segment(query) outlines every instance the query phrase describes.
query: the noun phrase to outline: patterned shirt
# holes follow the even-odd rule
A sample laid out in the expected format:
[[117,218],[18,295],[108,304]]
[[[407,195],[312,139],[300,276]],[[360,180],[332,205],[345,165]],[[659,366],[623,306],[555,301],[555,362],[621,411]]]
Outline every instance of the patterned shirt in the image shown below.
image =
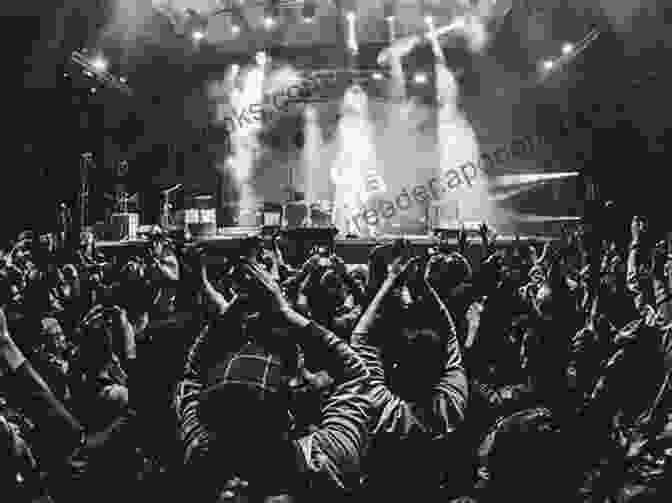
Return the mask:
[[[303,473],[308,487],[316,490],[337,488],[346,493],[351,492],[359,483],[361,457],[367,443],[371,404],[366,392],[369,380],[369,373],[363,360],[344,342],[332,333],[312,322],[298,334],[302,347],[309,353],[316,351],[323,353],[328,364],[327,370],[337,383],[334,393],[326,402],[322,410],[322,420],[315,431],[294,441],[294,447],[299,455],[297,471]],[[180,437],[185,449],[185,459],[187,463],[202,451],[207,450],[214,440],[212,433],[205,427],[199,413],[199,406],[205,385],[207,368],[204,364],[204,350],[208,345],[208,335],[206,331],[197,339],[190,352],[184,375],[176,390],[174,405],[178,417]],[[249,384],[261,391],[267,390],[267,372],[261,372],[262,379]],[[263,363],[269,371],[274,365],[272,357],[268,357]],[[249,355],[237,355],[236,358],[247,358]],[[221,333],[216,337],[221,340]]]

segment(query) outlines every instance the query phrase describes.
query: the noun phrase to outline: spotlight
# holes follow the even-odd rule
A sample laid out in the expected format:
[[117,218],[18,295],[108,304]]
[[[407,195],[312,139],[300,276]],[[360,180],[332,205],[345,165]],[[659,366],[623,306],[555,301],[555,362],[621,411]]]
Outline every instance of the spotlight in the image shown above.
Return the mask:
[[550,60],[547,60],[543,62],[543,68],[548,71],[549,70],[553,69],[554,65],[554,61]]
[[383,75],[381,73],[377,72],[376,72],[372,74],[372,78],[375,80],[381,80],[383,79]]
[[240,26],[236,24],[233,24],[231,28],[232,32],[234,35],[238,35],[240,32]]
[[562,47],[562,53],[565,55],[567,55],[574,51],[574,45],[570,43],[564,43]]
[[276,18],[279,17],[279,10],[276,5],[277,2],[271,2],[271,5],[264,7],[264,17],[263,21],[264,27],[268,30],[272,29],[276,25],[277,21]]
[[433,16],[429,15],[427,16],[425,16],[424,20],[427,25],[432,26],[434,22],[434,20]]
[[384,5],[384,18],[389,22],[395,19],[395,7],[393,2],[389,2],[385,4]]
[[351,11],[348,11],[346,14],[346,18],[348,22],[354,22],[356,18],[356,16],[355,12]]
[[101,56],[99,56],[91,60],[91,65],[95,71],[100,72],[104,72],[107,70],[108,66],[108,62]]
[[183,32],[189,34],[192,39],[197,42],[205,38],[208,24],[208,18],[204,15],[193,9],[185,9],[185,18]]
[[269,59],[265,51],[258,51],[255,56],[255,60],[258,66],[265,66]]
[[240,69],[240,65],[234,63],[234,64],[231,65],[231,71],[233,74],[237,74],[238,73]]
[[316,7],[314,3],[310,2],[306,2],[302,8],[302,17],[304,21],[308,23],[312,23],[315,19],[316,13]]
[[416,84],[426,84],[428,80],[427,74],[422,72],[419,72],[415,74],[413,79]]
[[125,84],[126,82],[127,84],[127,78],[125,77],[120,77],[119,80],[120,82]]
[[85,72],[84,70],[84,75],[91,78],[92,76],[93,78],[93,73],[87,70]]
[[95,94],[97,91],[98,90],[94,87],[90,89],[91,94]]
[[63,76],[64,78],[68,78],[69,76],[69,74],[68,73],[64,73]]

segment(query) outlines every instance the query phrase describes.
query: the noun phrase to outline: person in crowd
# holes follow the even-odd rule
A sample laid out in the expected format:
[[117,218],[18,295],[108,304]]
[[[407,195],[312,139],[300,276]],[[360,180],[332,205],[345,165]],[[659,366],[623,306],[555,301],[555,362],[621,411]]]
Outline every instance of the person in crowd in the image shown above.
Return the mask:
[[[319,494],[347,494],[355,489],[359,480],[361,458],[367,444],[370,403],[363,391],[368,387],[369,373],[363,360],[342,340],[294,310],[277,283],[257,265],[249,263],[241,267],[258,302],[262,317],[272,326],[279,323],[289,328],[283,339],[275,330],[260,335],[258,324],[251,341],[225,332],[202,335],[191,350],[185,374],[179,385],[175,401],[185,449],[185,468],[196,483],[190,491],[192,499],[196,488],[199,501],[215,501],[218,494],[221,500],[242,501],[306,501],[320,498]],[[297,369],[297,344],[304,352],[325,360],[336,383],[336,390],[324,406],[321,422],[312,433],[294,439],[291,433],[289,382]],[[235,301],[229,304],[226,315],[236,313]],[[222,348],[231,344],[227,351],[212,351],[213,344]]]
[[[399,316],[399,296],[395,296],[395,289],[402,287],[407,280],[407,271],[416,265],[398,257],[392,265],[386,279],[356,326],[352,338],[353,347],[367,363],[372,375],[371,399],[374,405],[374,416],[371,429],[372,447],[367,456],[367,487],[371,494],[381,496],[390,490],[390,480],[395,480],[394,491],[400,498],[410,497],[420,487],[427,487],[426,497],[438,497],[431,488],[438,491],[442,466],[448,459],[444,449],[450,449],[451,435],[464,419],[468,393],[467,379],[462,364],[455,326],[450,313],[430,283],[430,268],[424,271],[420,282],[424,287],[423,296]],[[402,456],[413,460],[413,466],[399,466],[398,472],[383,461],[393,456]]]
[[[427,254],[403,242],[375,247],[366,266],[347,267],[332,251],[314,248],[297,270],[285,265],[280,248],[250,239],[221,259],[209,256],[207,269],[199,248],[187,243],[179,253],[169,251],[162,239],[147,255],[114,261],[94,253],[88,262],[71,258],[76,254],[48,247],[31,231],[14,238],[0,267],[0,492],[7,501],[147,500],[175,484],[191,502],[266,502],[394,497],[479,502],[547,499],[549,488],[559,500],[604,503],[608,501],[669,501],[670,439],[672,435],[670,265],[667,237],[638,216],[629,225],[630,243],[621,249],[617,226],[600,226],[606,215],[587,213],[584,225],[567,227],[538,254],[522,237],[510,245],[494,240],[492,230],[483,224],[480,234],[481,253],[464,231],[457,243],[445,241]],[[159,288],[198,299],[175,306],[189,316],[165,315],[154,304]],[[165,324],[167,337],[157,337],[159,324]]]

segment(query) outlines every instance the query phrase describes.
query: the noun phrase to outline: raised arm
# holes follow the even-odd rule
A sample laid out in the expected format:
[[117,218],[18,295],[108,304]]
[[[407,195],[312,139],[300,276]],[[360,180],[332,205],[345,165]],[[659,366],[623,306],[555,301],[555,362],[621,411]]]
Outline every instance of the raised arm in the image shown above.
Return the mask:
[[458,423],[463,422],[468,398],[468,382],[462,362],[462,355],[457,336],[456,326],[450,312],[425,276],[425,284],[429,294],[425,296],[429,305],[437,314],[437,322],[445,349],[443,371],[439,381],[434,388],[433,409],[434,417],[441,421],[440,433],[449,433]]
[[180,270],[179,263],[176,257],[172,252],[161,257],[153,258],[152,265],[158,276],[163,280],[171,282],[179,281],[180,277]]
[[296,441],[308,470],[324,473],[334,485],[342,489],[347,489],[357,484],[359,479],[361,458],[366,446],[371,405],[365,393],[369,382],[369,372],[364,362],[347,343],[332,333],[295,311],[284,297],[280,288],[267,274],[252,265],[248,270],[268,304],[267,308],[280,314],[288,324],[298,330],[298,342],[309,355],[318,355],[326,364],[326,369],[338,384],[336,390],[323,408],[321,422],[317,431]]
[[8,381],[6,388],[9,392],[10,398],[38,425],[41,430],[48,432],[54,440],[54,447],[65,449],[64,455],[69,454],[76,448],[84,444],[86,439],[84,427],[79,423],[53,393],[46,383],[25,357],[13,340],[9,332],[4,311],[0,308],[0,366],[5,377]]
[[201,264],[200,271],[200,276],[202,289],[206,297],[215,307],[218,315],[222,316],[228,312],[232,304],[237,301],[238,295],[234,293],[232,300],[228,301],[224,295],[215,288],[209,280],[207,272],[207,268],[205,264]]
[[644,245],[643,241],[645,232],[645,223],[640,217],[634,216],[631,225],[631,241],[629,246],[627,262],[627,288],[634,296],[635,307],[639,310],[643,310],[648,303],[646,294],[645,279],[642,273],[642,266],[641,261],[644,251]]

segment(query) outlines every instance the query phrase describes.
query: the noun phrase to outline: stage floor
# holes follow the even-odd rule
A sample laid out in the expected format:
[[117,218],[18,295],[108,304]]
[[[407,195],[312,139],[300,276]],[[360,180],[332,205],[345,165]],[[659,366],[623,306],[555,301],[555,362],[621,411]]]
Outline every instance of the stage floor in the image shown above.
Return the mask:
[[[369,252],[376,246],[392,242],[402,236],[390,235],[385,235],[377,238],[346,238],[338,237],[334,238],[335,252],[348,264],[363,264],[367,263]],[[99,241],[96,246],[104,255],[125,256],[131,256],[140,251],[148,245],[148,241],[143,239],[136,240],[112,241]],[[198,244],[204,244],[211,250],[217,250],[224,254],[235,249],[244,238],[255,235],[255,232],[242,233],[242,232],[197,239],[193,241]],[[555,240],[551,237],[537,236],[498,236],[496,242],[497,248],[507,248],[512,246],[517,239],[519,243],[543,243]],[[433,236],[421,235],[405,235],[404,238],[409,240],[417,251],[423,251],[439,244],[439,240]],[[481,248],[480,237],[470,236],[467,253],[473,265],[480,262]],[[457,247],[457,239],[447,239],[450,245]]]

